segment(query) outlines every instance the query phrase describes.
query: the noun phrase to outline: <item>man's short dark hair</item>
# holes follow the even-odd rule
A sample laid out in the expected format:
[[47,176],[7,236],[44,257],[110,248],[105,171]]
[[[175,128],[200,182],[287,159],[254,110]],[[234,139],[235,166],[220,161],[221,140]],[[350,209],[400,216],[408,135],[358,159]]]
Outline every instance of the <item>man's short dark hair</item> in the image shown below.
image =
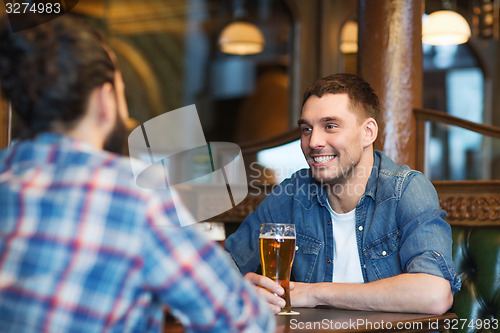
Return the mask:
[[61,124],[67,129],[71,129],[82,117],[86,109],[89,95],[96,88],[107,82],[114,83],[115,66],[106,49],[101,36],[81,19],[68,13],[60,17],[32,28],[13,33],[10,28],[8,21],[5,16],[0,25],[0,84],[6,98],[10,100],[14,110],[21,118],[28,130],[27,135],[32,137],[41,132],[50,131],[55,123]]
[[350,100],[351,110],[361,118],[359,119],[374,118],[377,122],[380,112],[380,105],[379,100],[374,91],[368,83],[356,75],[344,73],[338,73],[317,80],[305,91],[302,106],[303,107],[308,98],[312,96],[316,96],[320,98],[326,94],[347,94]]

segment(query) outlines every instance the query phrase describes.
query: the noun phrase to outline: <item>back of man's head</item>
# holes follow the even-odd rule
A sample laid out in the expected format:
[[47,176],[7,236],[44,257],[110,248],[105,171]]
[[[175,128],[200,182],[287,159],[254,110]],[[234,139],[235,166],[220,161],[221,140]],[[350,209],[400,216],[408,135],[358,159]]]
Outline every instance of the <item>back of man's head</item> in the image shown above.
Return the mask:
[[11,101],[14,110],[24,122],[29,136],[52,130],[54,123],[68,130],[74,127],[86,110],[88,97],[93,90],[107,82],[114,83],[115,66],[103,43],[101,36],[82,20],[68,13],[58,18],[29,29],[14,33],[12,32],[7,19],[2,20],[0,26],[0,83],[5,97]]
[[357,114],[361,119],[372,118],[378,120],[380,109],[379,99],[370,85],[360,77],[352,74],[344,73],[339,73],[330,75],[317,80],[308,88],[304,94],[302,107],[310,96],[315,96],[320,98],[324,95],[329,94],[346,94],[348,95],[351,107],[351,111]]

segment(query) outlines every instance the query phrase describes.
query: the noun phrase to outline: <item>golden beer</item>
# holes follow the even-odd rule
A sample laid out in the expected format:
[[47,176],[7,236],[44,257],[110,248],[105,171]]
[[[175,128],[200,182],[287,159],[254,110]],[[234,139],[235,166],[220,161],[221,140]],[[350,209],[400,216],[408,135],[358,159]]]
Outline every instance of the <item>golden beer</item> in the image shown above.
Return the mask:
[[285,312],[291,312],[291,307],[289,287],[291,269],[294,257],[296,240],[295,235],[291,236],[281,236],[277,235],[273,236],[261,235],[259,239],[261,260],[263,275],[276,281],[284,288],[285,292],[283,296],[286,302],[286,307],[282,310]]

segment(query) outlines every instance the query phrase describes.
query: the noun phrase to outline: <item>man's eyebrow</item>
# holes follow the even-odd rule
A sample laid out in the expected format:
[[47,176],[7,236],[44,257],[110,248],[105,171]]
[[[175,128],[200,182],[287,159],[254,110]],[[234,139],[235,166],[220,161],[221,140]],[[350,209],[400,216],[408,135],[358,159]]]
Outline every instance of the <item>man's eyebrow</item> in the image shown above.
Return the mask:
[[338,118],[334,117],[324,117],[320,119],[320,122],[338,121]]
[[[320,119],[320,121],[321,123],[333,121],[338,121],[338,118],[334,117],[324,117]],[[298,125],[310,125],[307,121],[303,119],[299,119],[298,121]]]
[[308,122],[303,119],[299,119],[298,122],[298,126],[305,125],[309,125]]

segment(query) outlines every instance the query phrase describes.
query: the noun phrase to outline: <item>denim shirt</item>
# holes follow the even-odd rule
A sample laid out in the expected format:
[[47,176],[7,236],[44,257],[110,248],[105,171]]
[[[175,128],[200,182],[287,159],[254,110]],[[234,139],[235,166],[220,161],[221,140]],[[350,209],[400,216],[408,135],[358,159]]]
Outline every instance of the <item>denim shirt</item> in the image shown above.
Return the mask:
[[[357,204],[355,213],[356,225],[356,237],[364,283],[394,276],[403,273],[428,273],[449,280],[453,294],[460,289],[460,281],[455,272],[452,256],[452,245],[451,228],[445,220],[446,213],[440,209],[438,197],[434,187],[424,175],[405,166],[399,166],[380,151],[374,151],[374,164],[364,193]],[[265,198],[254,212],[248,215],[236,232],[229,236],[225,243],[226,248],[242,273],[256,272],[260,264],[259,247],[259,229],[261,223],[294,223],[296,227],[296,252],[291,274],[295,281],[312,283],[319,282],[333,282],[334,253],[333,224],[327,206],[327,193],[312,176],[310,169],[301,169],[273,189],[272,193]]]

